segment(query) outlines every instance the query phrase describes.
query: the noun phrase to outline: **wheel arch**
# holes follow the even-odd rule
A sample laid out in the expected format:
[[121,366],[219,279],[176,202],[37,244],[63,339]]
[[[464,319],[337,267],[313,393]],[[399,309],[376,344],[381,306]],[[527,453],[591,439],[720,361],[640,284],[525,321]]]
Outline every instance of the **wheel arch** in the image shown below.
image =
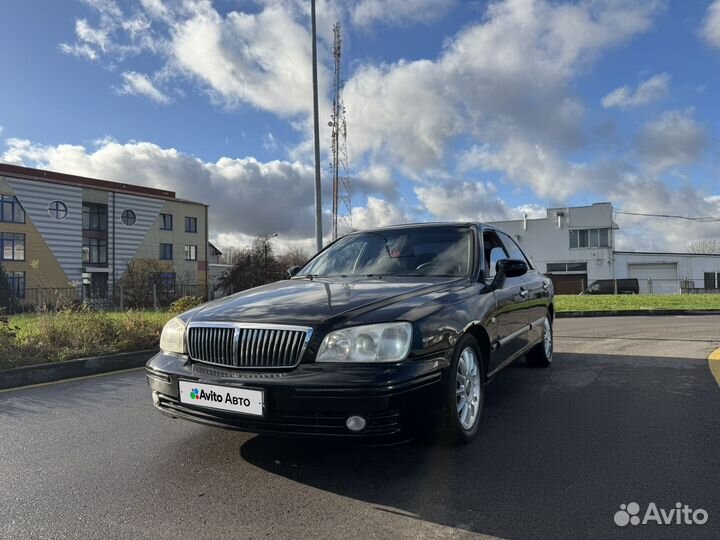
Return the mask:
[[474,337],[478,343],[481,350],[482,358],[482,365],[485,376],[488,374],[490,356],[491,346],[489,335],[486,329],[481,324],[477,323],[470,326],[466,329],[465,333]]
[[548,306],[548,312],[550,317],[551,323],[554,322],[555,316],[555,310],[554,305],[553,303],[549,303]]

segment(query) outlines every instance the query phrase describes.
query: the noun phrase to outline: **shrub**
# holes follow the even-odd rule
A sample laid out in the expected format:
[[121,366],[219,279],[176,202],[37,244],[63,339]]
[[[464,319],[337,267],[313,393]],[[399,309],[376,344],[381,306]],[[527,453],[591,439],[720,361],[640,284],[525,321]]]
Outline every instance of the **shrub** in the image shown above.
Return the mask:
[[18,363],[22,356],[17,341],[17,328],[10,324],[6,317],[0,317],[0,368],[4,368],[14,367]]
[[155,348],[159,345],[160,334],[164,325],[163,320],[156,318],[149,318],[145,313],[134,311],[130,311],[121,315],[116,321],[118,338],[117,346],[119,350],[125,350],[129,351]]
[[7,274],[1,263],[0,263],[0,309],[4,309],[10,306],[11,299],[11,290],[10,285]]
[[134,311],[119,313],[93,311],[88,309],[81,309],[77,311],[64,311],[52,314],[48,313],[27,314],[7,319],[0,318],[0,370],[23,365],[62,361],[78,358],[157,348],[162,327],[171,315],[164,312],[148,312]]
[[179,314],[184,312],[205,302],[202,297],[194,296],[184,296],[175,301],[171,303],[169,311],[172,314]]

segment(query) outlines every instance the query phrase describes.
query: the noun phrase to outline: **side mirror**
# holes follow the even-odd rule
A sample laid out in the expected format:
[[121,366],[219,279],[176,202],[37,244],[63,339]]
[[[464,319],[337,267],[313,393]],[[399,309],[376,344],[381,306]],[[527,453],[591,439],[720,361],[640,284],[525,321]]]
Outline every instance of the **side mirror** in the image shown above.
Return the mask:
[[287,269],[287,272],[290,278],[294,276],[298,273],[301,268],[301,266],[292,266]]
[[512,277],[518,277],[527,273],[528,267],[525,261],[514,259],[502,259],[496,262],[496,273],[494,281],[495,287],[501,287],[507,278]]

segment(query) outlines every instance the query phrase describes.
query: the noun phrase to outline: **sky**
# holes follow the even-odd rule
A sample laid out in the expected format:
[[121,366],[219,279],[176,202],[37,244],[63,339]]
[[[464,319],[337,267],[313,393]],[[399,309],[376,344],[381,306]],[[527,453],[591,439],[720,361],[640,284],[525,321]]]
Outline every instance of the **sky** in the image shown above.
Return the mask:
[[[467,220],[480,221],[543,217],[547,207],[612,202],[620,211],[718,218],[714,223],[618,214],[618,249],[686,251],[690,240],[720,237],[720,0],[590,0],[574,2],[535,0],[318,0],[320,111],[325,231],[330,234],[329,128],[332,67],[332,24],[340,21],[343,33],[343,72],[354,227],[359,229],[409,221]],[[277,233],[276,244],[312,247],[314,237],[311,54],[309,0],[4,0],[0,52],[0,161],[76,174],[174,190],[178,196],[210,204],[210,238],[221,246],[244,246],[257,236]]]

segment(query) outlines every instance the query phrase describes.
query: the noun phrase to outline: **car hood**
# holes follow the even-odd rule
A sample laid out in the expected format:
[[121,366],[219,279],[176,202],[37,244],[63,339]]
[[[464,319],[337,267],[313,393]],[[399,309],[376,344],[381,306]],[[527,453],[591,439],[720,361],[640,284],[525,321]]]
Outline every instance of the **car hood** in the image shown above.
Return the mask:
[[189,319],[194,322],[222,321],[297,324],[318,324],[337,318],[347,318],[414,297],[444,289],[458,282],[459,278],[355,278],[339,279],[323,278],[286,280],[248,290],[210,303],[192,313]]

